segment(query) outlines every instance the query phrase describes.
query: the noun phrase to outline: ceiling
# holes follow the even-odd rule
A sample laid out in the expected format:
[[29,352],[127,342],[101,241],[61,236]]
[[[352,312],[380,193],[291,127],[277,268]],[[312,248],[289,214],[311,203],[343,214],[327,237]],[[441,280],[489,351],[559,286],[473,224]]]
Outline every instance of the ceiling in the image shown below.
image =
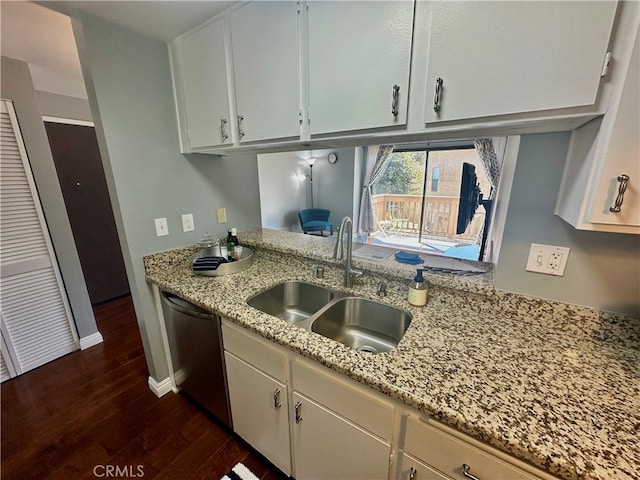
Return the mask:
[[92,14],[148,37],[161,41],[168,41],[226,9],[236,2],[230,1],[44,1],[35,2],[2,0],[0,4],[0,53],[5,56],[28,62],[36,90],[80,98],[87,98],[69,15],[84,13]]

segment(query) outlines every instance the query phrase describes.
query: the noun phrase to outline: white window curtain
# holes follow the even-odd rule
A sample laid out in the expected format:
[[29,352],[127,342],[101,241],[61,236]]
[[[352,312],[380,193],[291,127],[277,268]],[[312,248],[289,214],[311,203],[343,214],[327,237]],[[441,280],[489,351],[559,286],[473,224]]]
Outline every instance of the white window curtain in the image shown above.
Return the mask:
[[491,199],[495,196],[499,183],[502,164],[504,158],[504,154],[506,146],[506,137],[498,137],[496,138],[488,138],[475,140],[474,145],[483,164],[486,173],[492,187],[491,193],[489,197]]
[[367,147],[366,164],[366,173],[361,202],[358,232],[368,234],[376,230],[371,188],[383,171],[386,162],[393,151],[394,145],[382,145],[380,146],[371,146]]

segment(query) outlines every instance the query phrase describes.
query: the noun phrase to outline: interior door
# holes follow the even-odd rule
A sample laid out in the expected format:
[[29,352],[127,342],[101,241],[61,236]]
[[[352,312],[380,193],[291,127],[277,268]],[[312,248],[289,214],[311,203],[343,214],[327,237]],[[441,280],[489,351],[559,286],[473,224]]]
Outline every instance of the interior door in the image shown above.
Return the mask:
[[11,101],[2,101],[0,111],[0,205],[2,212],[0,219],[0,329],[3,341],[3,354],[8,372],[10,363],[15,374],[21,374],[68,353],[78,349],[78,340],[66,294],[44,217],[14,110]]
[[49,122],[45,122],[46,129],[75,242],[91,301],[94,305],[129,293],[129,287],[100,154],[94,127]]

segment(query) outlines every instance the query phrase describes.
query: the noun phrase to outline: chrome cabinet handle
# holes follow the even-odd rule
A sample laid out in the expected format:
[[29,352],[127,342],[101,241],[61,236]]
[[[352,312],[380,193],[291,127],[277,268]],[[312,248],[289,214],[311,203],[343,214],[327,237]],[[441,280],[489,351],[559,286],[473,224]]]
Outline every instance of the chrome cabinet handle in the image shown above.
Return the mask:
[[273,396],[274,404],[274,408],[275,410],[279,410],[281,408],[280,395],[280,389],[278,389],[274,392]]
[[618,213],[621,211],[621,207],[623,203],[624,198],[624,194],[627,188],[628,182],[630,178],[627,174],[622,174],[617,177],[617,181],[619,182],[618,193],[615,201],[614,206],[610,207],[610,211],[614,213]]
[[295,420],[296,424],[297,424],[301,423],[302,419],[301,412],[302,403],[298,401],[295,406]]
[[408,480],[415,480],[417,472],[417,470],[412,467],[411,466],[409,473]]
[[244,116],[240,115],[238,115],[238,125],[239,137],[242,138],[244,137],[245,133],[242,128],[242,121],[244,120]]
[[436,79],[435,90],[434,104],[433,108],[435,112],[439,112],[440,111],[440,107],[442,91],[443,79],[439,77]]
[[228,139],[228,135],[226,132],[226,131],[225,127],[227,123],[227,119],[222,118],[220,121],[220,127],[222,140],[223,142],[227,140]]
[[470,479],[471,480],[480,480],[479,478],[469,473],[470,469],[469,465],[465,464],[463,464],[462,467],[462,472],[463,476]]
[[399,101],[399,93],[400,87],[396,84],[394,84],[392,88],[393,88],[392,93],[392,110],[391,110],[394,117],[398,115],[399,111],[398,109]]

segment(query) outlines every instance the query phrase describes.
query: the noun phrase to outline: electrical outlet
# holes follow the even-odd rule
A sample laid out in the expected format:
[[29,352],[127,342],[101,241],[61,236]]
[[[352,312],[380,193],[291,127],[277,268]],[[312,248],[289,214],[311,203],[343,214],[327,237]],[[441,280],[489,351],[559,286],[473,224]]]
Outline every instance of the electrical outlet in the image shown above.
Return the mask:
[[184,232],[195,231],[194,223],[193,214],[182,214],[181,218],[182,218],[183,233]]
[[529,271],[548,274],[558,276],[563,276],[565,271],[570,249],[565,247],[552,246],[539,244],[531,244],[528,260],[527,261],[526,270]]
[[157,218],[153,221],[155,221],[156,236],[158,237],[165,236],[169,235],[167,220],[166,218]]
[[217,211],[217,221],[220,225],[221,224],[227,223],[226,210],[225,208],[218,208]]

